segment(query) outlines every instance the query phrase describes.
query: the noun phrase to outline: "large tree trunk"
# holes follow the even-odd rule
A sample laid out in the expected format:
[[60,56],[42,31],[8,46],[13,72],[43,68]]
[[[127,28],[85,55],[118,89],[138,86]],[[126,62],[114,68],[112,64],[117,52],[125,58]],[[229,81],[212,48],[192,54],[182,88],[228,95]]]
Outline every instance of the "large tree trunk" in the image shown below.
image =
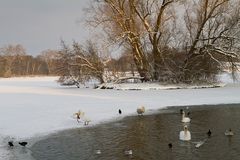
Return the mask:
[[153,79],[155,80],[159,80],[160,73],[158,72],[160,72],[161,60],[161,56],[157,48],[155,46],[152,51],[153,59]]
[[144,78],[144,81],[149,81],[150,79],[149,64],[146,57],[141,49],[136,45],[133,49],[134,61],[136,65],[138,71],[140,75],[140,76]]

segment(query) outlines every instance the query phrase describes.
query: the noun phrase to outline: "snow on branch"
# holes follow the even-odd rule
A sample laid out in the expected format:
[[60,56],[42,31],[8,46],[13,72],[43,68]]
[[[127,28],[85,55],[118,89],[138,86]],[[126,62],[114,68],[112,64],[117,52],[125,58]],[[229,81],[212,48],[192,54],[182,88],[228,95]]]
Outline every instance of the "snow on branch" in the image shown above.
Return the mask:
[[212,51],[225,56],[232,58],[239,58],[239,55],[235,52],[231,51],[227,51],[219,47],[216,47],[212,45],[208,45],[209,49],[209,51]]

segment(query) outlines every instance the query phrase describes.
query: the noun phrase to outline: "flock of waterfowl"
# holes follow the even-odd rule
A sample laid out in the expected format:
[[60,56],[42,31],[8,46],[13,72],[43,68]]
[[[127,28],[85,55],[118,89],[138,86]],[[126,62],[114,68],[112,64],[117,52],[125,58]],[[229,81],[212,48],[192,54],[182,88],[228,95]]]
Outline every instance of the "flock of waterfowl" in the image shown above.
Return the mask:
[[[90,119],[85,116],[85,112],[81,111],[80,109],[79,111],[73,114],[74,117],[77,121],[79,123],[81,119],[84,123],[84,125],[88,125],[91,121]],[[137,111],[138,115],[143,115],[143,114],[145,111],[145,107],[143,106],[139,106],[141,107],[137,108]],[[122,114],[122,110],[120,108],[118,111],[119,114]]]
[[[191,119],[189,118],[190,112],[189,110],[186,114],[185,111],[182,109],[180,109],[180,112],[182,117],[181,121],[184,125],[183,129],[179,134],[179,140],[184,141],[190,141],[191,139],[191,133],[188,128],[189,123],[190,125]],[[143,116],[143,115],[145,112],[145,107],[143,106],[139,106],[136,111],[139,116]],[[196,148],[198,148],[205,143],[207,139],[202,140],[204,141],[194,142],[192,143],[194,143]],[[84,112],[78,111],[80,112],[75,113],[78,122],[81,117],[84,117]],[[226,130],[224,134],[227,136],[233,136],[234,134],[232,130],[230,129],[228,130]],[[133,151],[131,150],[124,150],[124,154],[127,155],[132,155],[133,153]],[[212,133],[213,132],[209,129],[207,133],[206,133],[208,137],[211,137]],[[101,150],[97,150],[96,149],[95,154],[99,154],[98,155],[102,153]],[[173,146],[173,144],[171,143],[169,143],[167,147],[171,149]],[[122,113],[122,110],[120,109],[119,108],[118,112],[121,116]],[[83,120],[84,122],[86,121],[84,120]],[[84,123],[85,125],[87,124],[85,123]],[[188,111],[188,106],[187,109]]]
[[[186,123],[186,125],[184,127],[184,131],[181,131],[179,136],[180,140],[187,141],[191,140],[191,134],[189,130],[188,129],[187,124],[190,123],[191,119],[190,118],[185,116],[185,111],[182,109],[180,109],[180,113],[182,114],[182,120],[180,120],[184,123]],[[233,136],[234,134],[232,130],[231,131],[231,127],[230,129],[226,130],[224,134],[227,136]],[[210,137],[212,133],[210,129],[209,129],[207,133],[208,136]],[[188,116],[190,113],[191,112],[188,112]]]
[[[22,142],[18,142],[18,144],[24,147],[29,143],[24,141]],[[8,141],[9,148],[10,147],[14,147],[15,145],[13,141]]]
[[[190,123],[191,119],[188,117],[186,117],[185,111],[182,109],[180,109],[180,112],[182,116],[182,118],[181,122],[184,123],[185,123],[184,128],[184,130],[182,131],[180,131],[179,135],[179,139],[183,141],[187,141],[191,140],[191,134],[189,130],[188,129],[187,123]],[[190,113],[191,112],[188,112],[188,116]]]
[[[189,123],[190,125],[191,119],[188,117],[190,114],[189,110],[186,115],[185,111],[182,109],[180,109],[180,113],[182,116],[181,122],[184,123],[184,126],[182,131],[180,131],[179,136],[179,140],[184,141],[190,141],[191,139],[191,133],[188,128]],[[86,118],[85,113],[79,110],[78,112],[74,113],[75,118],[76,118],[78,123],[80,122],[80,118],[82,121],[83,119],[84,125],[88,125],[90,121],[90,119]],[[145,112],[145,107],[143,106],[139,106],[136,111],[139,116],[143,116],[143,115]],[[227,130],[226,130],[224,134],[227,136],[233,136],[234,134],[231,128]],[[198,148],[203,144],[204,144],[207,139],[204,140],[199,142],[194,142],[192,143],[196,143],[195,147]],[[124,154],[127,155],[132,155],[133,153],[134,152],[130,149],[128,150],[124,150]],[[29,143],[26,142],[18,142],[18,144],[24,147]],[[14,145],[13,141],[9,141],[8,143],[9,147],[14,147]],[[95,154],[99,155],[102,153],[101,150],[97,149],[99,150],[95,150]],[[213,132],[209,129],[207,133],[208,137],[210,137],[212,133]],[[171,149],[173,147],[173,143],[169,143],[167,147]],[[119,108],[118,112],[121,116],[122,113],[122,110],[120,109]]]
[[[189,130],[188,129],[188,124],[189,124],[191,120],[188,116],[187,118],[185,112],[183,109],[180,109],[180,112],[182,116],[182,118],[181,122],[185,123],[184,124],[184,128],[182,132],[181,130],[179,134],[179,139],[183,141],[190,141],[191,139],[191,134]],[[233,136],[234,134],[232,130],[231,131],[231,127],[230,129],[226,130],[224,134],[227,136]],[[204,144],[207,139],[204,140],[199,142],[195,142],[196,146],[195,144],[195,147],[198,148],[203,144]],[[207,133],[208,137],[210,137],[212,133],[213,132],[209,129]],[[187,114],[189,117],[190,113],[190,112],[188,112]],[[172,146],[170,147],[169,145],[169,148],[172,148]]]

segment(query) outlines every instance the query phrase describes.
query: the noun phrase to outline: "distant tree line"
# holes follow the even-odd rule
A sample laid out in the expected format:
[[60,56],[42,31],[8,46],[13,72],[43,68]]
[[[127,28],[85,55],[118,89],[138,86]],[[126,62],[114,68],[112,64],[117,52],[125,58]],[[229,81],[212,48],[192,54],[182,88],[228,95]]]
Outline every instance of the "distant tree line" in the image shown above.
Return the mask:
[[45,50],[35,57],[27,54],[23,46],[19,44],[15,45],[8,45],[0,48],[0,77],[4,77],[29,76],[39,75],[60,76],[59,83],[66,84],[70,85],[71,83],[78,84],[83,83],[86,81],[94,78],[100,82],[104,82],[104,72],[106,69],[111,70],[115,73],[116,72],[126,72],[132,70],[133,61],[128,56],[124,55],[117,59],[112,59],[112,58],[105,60],[100,56],[98,51],[94,43],[88,41],[86,45],[83,46],[74,41],[71,47],[67,46],[62,40],[62,50]]
[[24,49],[22,45],[18,44],[16,45],[8,45],[4,47],[0,48],[0,77],[8,77],[19,76],[40,75],[54,75],[54,66],[57,62],[55,55],[57,54],[57,51],[45,51],[40,55],[36,57],[27,54],[25,49]]

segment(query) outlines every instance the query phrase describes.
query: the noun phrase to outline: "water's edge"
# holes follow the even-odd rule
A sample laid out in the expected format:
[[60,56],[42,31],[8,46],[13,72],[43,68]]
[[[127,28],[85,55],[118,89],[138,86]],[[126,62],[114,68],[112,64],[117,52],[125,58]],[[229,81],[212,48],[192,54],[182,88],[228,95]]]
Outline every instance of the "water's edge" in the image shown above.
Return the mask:
[[[100,125],[104,125],[120,121],[121,120],[123,120],[129,117],[134,117],[139,116],[135,113],[133,113],[126,115],[122,115],[116,118],[108,119],[109,120],[104,120],[95,124],[94,124],[87,126],[82,126],[71,128],[66,129],[58,130],[54,132],[48,133],[42,134],[44,135],[39,134],[35,136],[24,139],[22,140],[29,142],[29,148],[31,148],[34,144],[51,136],[51,135],[58,134],[62,132],[64,132],[78,129],[82,129],[98,127]],[[181,109],[181,108],[183,109],[195,107],[201,107],[201,109],[204,107],[216,107],[220,105],[221,107],[225,107],[225,105],[239,105],[239,103],[223,103],[219,104],[211,104],[193,105],[175,106],[167,106],[163,107],[160,109],[152,109],[146,110],[146,112],[144,115],[148,116],[158,114],[164,114],[166,110],[169,114],[169,111],[167,110],[177,109],[177,108]]]
[[[120,122],[132,117],[137,117],[137,114],[135,113],[131,113],[133,114],[123,115],[119,115],[119,117],[113,119],[102,121],[96,124],[94,124],[87,126],[82,126],[74,128],[59,130],[55,132],[43,134],[41,136],[40,134],[23,140],[28,142],[28,144],[27,149],[23,150],[17,150],[11,151],[18,157],[15,159],[22,159],[31,160],[35,160],[35,159],[32,155],[32,147],[36,144],[49,138],[55,135],[58,135],[65,132],[69,132],[73,131],[78,130],[82,131],[88,129],[96,128],[102,125],[106,125]],[[239,103],[233,103],[231,104],[210,104],[212,105],[207,104],[199,105],[179,106],[167,106],[163,108],[159,109],[151,109],[146,111],[145,116],[150,116],[160,114],[164,114],[178,111],[181,107],[183,109],[192,108],[202,110],[205,108],[203,107],[213,108],[220,107],[222,108],[230,105],[232,106],[239,105]],[[21,155],[23,153],[26,155]]]

